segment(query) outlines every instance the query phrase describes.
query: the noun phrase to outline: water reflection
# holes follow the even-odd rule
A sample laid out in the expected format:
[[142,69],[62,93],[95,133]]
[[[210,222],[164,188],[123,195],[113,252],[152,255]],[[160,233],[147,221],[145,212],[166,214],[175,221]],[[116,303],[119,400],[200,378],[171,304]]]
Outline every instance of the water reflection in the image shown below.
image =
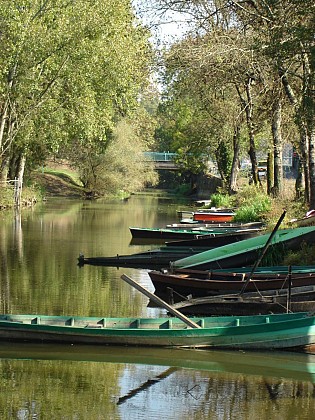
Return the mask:
[[[278,353],[209,352],[189,350],[166,350],[73,346],[61,346],[0,343],[0,419],[27,419],[31,418],[52,419],[139,419],[144,418],[161,419],[272,419],[312,418],[314,409],[314,355],[297,355]],[[154,290],[146,270],[127,268],[86,266],[79,268],[76,264],[80,253],[90,256],[108,256],[139,252],[151,248],[146,244],[131,245],[130,227],[161,227],[176,221],[176,211],[182,209],[183,205],[167,198],[148,196],[134,196],[129,201],[92,202],[52,200],[23,211],[19,215],[9,212],[0,212],[0,292],[1,312],[109,317],[124,316],[147,317],[165,315],[164,309],[146,307],[149,300],[120,279],[124,272],[149,290]]]
[[229,352],[217,351],[84,346],[15,344],[1,344],[0,345],[0,382],[2,386],[0,404],[0,414],[8,413],[9,406],[11,418],[107,418],[111,419],[126,418],[166,418],[170,419],[185,418],[201,419],[208,418],[260,418],[295,418],[293,414],[303,409],[298,418],[310,418],[314,405],[315,355],[279,352],[270,353],[248,352]]

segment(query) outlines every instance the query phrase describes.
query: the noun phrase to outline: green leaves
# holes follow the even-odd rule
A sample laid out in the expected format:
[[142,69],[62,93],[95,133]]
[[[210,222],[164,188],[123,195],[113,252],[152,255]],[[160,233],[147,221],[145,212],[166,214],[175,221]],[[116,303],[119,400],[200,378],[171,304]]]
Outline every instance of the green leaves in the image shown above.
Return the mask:
[[138,106],[138,95],[148,77],[151,54],[148,41],[148,33],[137,23],[128,0],[45,0],[22,1],[2,0],[0,12],[0,25],[2,46],[0,53],[0,118],[4,123],[4,130],[0,135],[0,160],[13,153],[15,143],[29,149],[28,159],[32,157],[31,151],[39,147],[54,150],[74,142],[108,141],[108,134],[114,127],[118,118]]

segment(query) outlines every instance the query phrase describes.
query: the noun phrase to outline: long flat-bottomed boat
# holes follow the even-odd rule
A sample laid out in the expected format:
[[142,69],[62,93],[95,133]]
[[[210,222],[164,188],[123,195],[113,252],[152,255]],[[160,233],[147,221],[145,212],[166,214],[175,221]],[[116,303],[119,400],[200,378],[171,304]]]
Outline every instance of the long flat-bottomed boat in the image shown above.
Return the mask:
[[[184,268],[209,269],[248,266],[255,263],[269,239],[270,235],[265,234],[216,248],[179,260],[172,262],[172,268]],[[280,249],[293,250],[300,249],[302,244],[305,243],[310,245],[315,243],[315,226],[290,229],[286,229],[278,230],[274,235],[271,242],[270,247],[278,246]]]
[[18,315],[12,314],[0,315],[0,339],[5,340],[41,342],[59,342],[75,344],[87,344],[137,346],[177,347],[190,347],[197,348],[202,347],[236,349],[282,349],[311,348],[315,343],[315,316],[307,312],[299,313],[274,314],[270,315],[192,318],[195,327],[189,327],[187,323],[177,318],[121,318],[33,315]]

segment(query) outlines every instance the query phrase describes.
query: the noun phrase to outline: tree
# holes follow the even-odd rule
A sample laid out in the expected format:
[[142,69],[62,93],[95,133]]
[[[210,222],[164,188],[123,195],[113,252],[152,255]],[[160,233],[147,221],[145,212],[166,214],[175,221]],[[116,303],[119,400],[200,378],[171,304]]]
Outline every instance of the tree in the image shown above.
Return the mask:
[[80,178],[89,196],[97,196],[112,195],[119,191],[123,194],[129,194],[141,190],[145,187],[155,185],[158,180],[157,174],[152,163],[144,161],[143,151],[147,146],[146,139],[141,136],[141,130],[135,121],[137,121],[136,115],[131,119],[127,118],[120,120],[113,132],[110,140],[104,148],[104,143],[100,142],[94,142],[89,145],[84,147],[77,145],[70,153],[70,157],[75,167],[79,170]]
[[[270,124],[270,131],[272,135],[273,162],[274,174],[271,189],[276,196],[282,190],[282,176],[281,158],[283,109],[289,114],[278,85],[280,80],[286,94],[295,110],[295,123],[300,129],[300,154],[304,169],[305,181],[305,199],[310,202],[311,207],[315,206],[315,171],[314,118],[314,4],[307,0],[277,0],[258,1],[204,0],[197,1],[181,0],[155,0],[157,14],[162,15],[170,10],[188,14],[195,25],[199,38],[215,39],[220,31],[222,35],[222,48],[218,48],[217,55],[223,62],[227,51],[231,54],[231,61],[239,66],[237,73],[235,64],[232,72],[225,67],[221,74],[238,75],[235,80],[240,100],[246,115],[254,180],[258,182],[255,153],[255,133],[257,133],[257,107],[257,99],[262,99],[262,103],[271,104],[269,116],[266,115],[267,107],[262,111]],[[214,55],[213,50],[202,49],[195,67],[210,65],[210,60]],[[234,49],[230,49],[231,43],[230,35],[234,30],[238,35],[238,42],[234,42]],[[253,81],[259,81],[260,89],[255,94],[255,103],[253,103]],[[223,76],[223,84],[227,83]],[[290,141],[295,144],[295,138]]]
[[0,172],[2,179],[6,179],[8,172],[20,173],[17,162],[37,163],[50,153],[56,153],[61,146],[75,142],[90,147],[94,143],[106,143],[118,119],[137,106],[138,95],[148,75],[151,52],[148,41],[149,33],[136,20],[128,0],[36,0],[32,1],[24,0],[19,2],[4,0],[1,5],[0,16],[2,40],[2,48],[0,54]]
[[315,46],[314,42],[315,22],[315,7],[313,3],[307,0],[281,0],[277,1],[267,0],[263,2],[249,1],[234,1],[230,2],[240,20],[244,26],[251,25],[257,34],[257,47],[272,61],[273,65],[279,76],[287,97],[295,111],[295,121],[300,131],[300,154],[304,169],[305,185],[305,199],[309,204],[311,209],[315,207],[315,104],[314,92],[315,90],[314,61]]

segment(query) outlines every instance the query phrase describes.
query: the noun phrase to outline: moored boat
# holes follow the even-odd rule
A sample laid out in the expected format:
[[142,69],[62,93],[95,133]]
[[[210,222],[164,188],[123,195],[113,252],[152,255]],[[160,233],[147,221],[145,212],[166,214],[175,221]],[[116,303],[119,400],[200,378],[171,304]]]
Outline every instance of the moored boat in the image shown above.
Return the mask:
[[197,247],[186,247],[182,246],[178,247],[174,246],[170,247],[165,246],[158,249],[150,250],[138,253],[127,255],[120,255],[105,257],[100,256],[94,257],[85,257],[82,253],[78,258],[78,265],[81,266],[88,265],[103,266],[126,267],[137,268],[160,269],[169,266],[170,262],[180,258],[182,258],[199,253],[203,250],[209,249],[209,247],[195,246]]
[[[199,237],[203,235],[208,235],[216,236],[245,230],[238,227],[199,227],[194,225],[194,227],[178,228],[149,228],[133,227],[129,227],[130,232],[133,238],[175,239],[195,238]],[[262,229],[259,228],[250,228],[246,231],[258,232]]]
[[172,241],[168,241],[164,244],[168,247],[188,247],[186,246],[195,247],[208,247],[208,249],[226,245],[232,243],[237,242],[254,237],[262,233],[258,230],[248,230],[244,229],[238,231],[215,236],[211,235],[201,235],[195,238],[189,239],[185,239]]
[[261,314],[311,311],[315,311],[315,284],[314,286],[296,287],[284,289],[262,292],[224,295],[218,296],[210,296],[188,299],[174,304],[171,306],[185,315],[204,316],[243,315],[256,315]]
[[191,318],[199,328],[188,328],[186,323],[176,318],[126,318],[82,317],[38,315],[20,315],[8,314],[0,316],[0,339],[5,340],[42,342],[60,342],[76,344],[124,345],[168,347],[204,347],[244,349],[284,349],[307,348],[315,344],[315,317],[307,312],[287,314],[272,314],[267,316],[219,317]]
[[[254,263],[265,246],[269,239],[270,235],[265,234],[216,248],[190,257],[175,261],[171,264],[173,268],[186,268],[209,269],[248,266]],[[295,250],[299,249],[303,243],[308,244],[315,244],[315,226],[291,229],[286,229],[278,230],[274,235],[271,242],[270,247],[279,246],[286,250]]]
[[[243,290],[248,278],[245,273],[220,273],[201,271],[200,273],[194,272],[172,273],[152,270],[148,274],[155,289],[156,294],[165,298],[169,301],[172,299],[175,301],[182,300],[183,297],[188,296],[199,297],[217,295],[231,293],[239,293]],[[303,274],[294,274],[290,277],[284,274],[273,274],[275,273],[265,274],[261,273],[252,275],[246,287],[246,292],[251,292],[271,290],[281,289],[289,287],[289,281],[292,287],[312,286],[315,285],[315,273]]]
[[204,208],[196,210],[186,211],[177,211],[180,220],[184,220],[187,222],[192,222],[215,223],[220,223],[231,222],[235,214],[234,209],[226,208],[220,208],[213,207],[209,208]]
[[293,224],[299,227],[302,227],[315,225],[315,210],[309,210],[304,217],[297,219],[292,219],[289,224]]
[[235,212],[231,211],[227,211],[213,210],[215,211],[207,210],[200,210],[193,213],[193,220],[201,222],[207,222],[207,223],[211,222],[216,223],[221,222],[230,222],[232,221],[234,216],[235,216]]

